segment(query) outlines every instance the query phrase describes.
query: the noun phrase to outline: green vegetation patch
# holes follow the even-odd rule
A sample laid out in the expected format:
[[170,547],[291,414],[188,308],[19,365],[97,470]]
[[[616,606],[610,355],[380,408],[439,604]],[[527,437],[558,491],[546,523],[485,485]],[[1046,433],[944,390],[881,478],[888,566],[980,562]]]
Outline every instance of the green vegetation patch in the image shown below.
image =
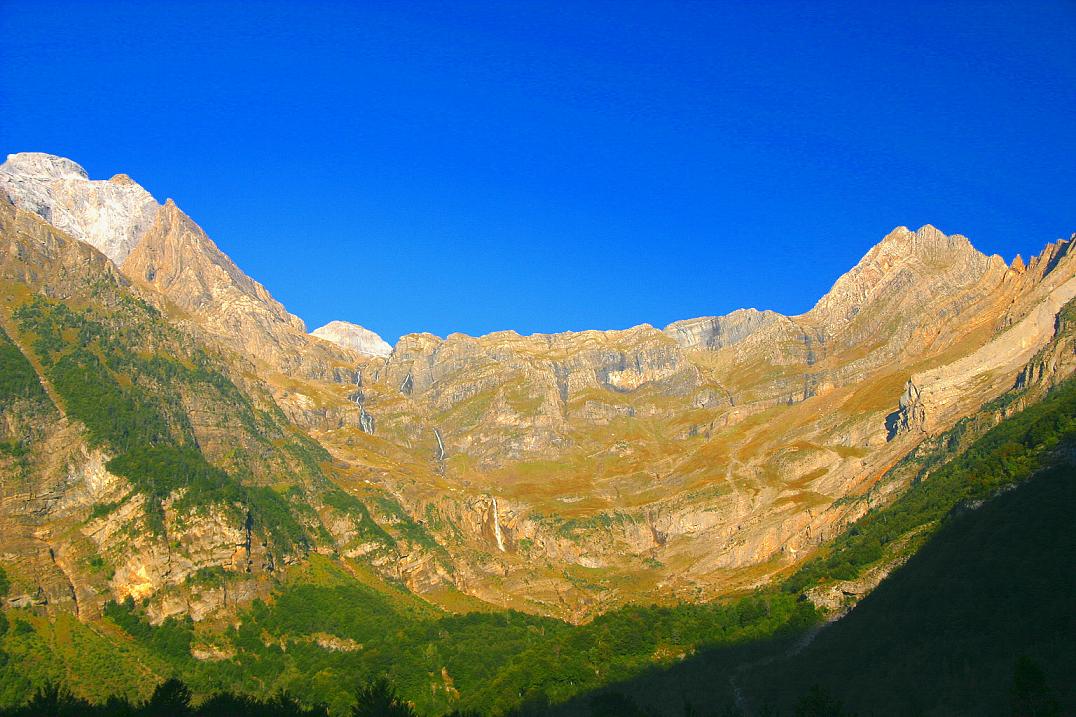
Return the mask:
[[[38,297],[13,312],[21,331],[32,340],[32,348],[69,415],[85,424],[90,443],[113,452],[107,469],[127,479],[135,491],[146,496],[147,523],[153,533],[164,534],[164,501],[178,494],[174,507],[179,514],[215,505],[234,511],[237,519],[262,530],[276,551],[308,550],[312,532],[327,539],[304,490],[294,501],[263,484],[302,476],[316,489],[334,490],[319,465],[331,459],[324,449],[309,437],[290,429],[279,409],[262,411],[216,366],[210,356],[160,322],[158,314],[146,304],[117,293],[102,307],[79,310]],[[198,443],[184,401],[185,396],[225,412],[237,433],[236,447],[223,458],[228,469],[212,464]],[[5,335],[0,343],[0,360],[18,365],[12,377],[2,377],[24,392],[43,391],[31,366]],[[104,516],[116,506],[95,506],[92,517]],[[379,530],[373,520],[362,520],[363,529],[375,534]],[[357,500],[349,502],[349,512],[367,512]]]
[[[316,556],[267,601],[257,600],[212,640],[232,657],[214,661],[198,661],[189,654],[199,628],[186,619],[170,619],[154,628],[133,601],[107,604],[104,616],[133,638],[137,645],[162,659],[200,695],[226,689],[260,698],[284,688],[306,705],[327,704],[334,715],[349,713],[356,685],[380,676],[387,677],[421,714],[442,714],[454,708],[481,710],[495,715],[527,701],[563,701],[613,681],[630,678],[656,665],[672,663],[708,645],[726,645],[800,631],[818,619],[810,604],[786,593],[757,594],[725,603],[660,607],[628,607],[605,614],[587,625],[575,626],[553,619],[506,611],[447,615],[401,592],[387,591],[361,583],[339,562]],[[215,574],[193,576],[192,581],[212,583]],[[447,690],[443,675],[448,675],[453,689]]]
[[0,327],[0,410],[4,410],[20,399],[46,404],[49,400],[32,365],[4,330]]

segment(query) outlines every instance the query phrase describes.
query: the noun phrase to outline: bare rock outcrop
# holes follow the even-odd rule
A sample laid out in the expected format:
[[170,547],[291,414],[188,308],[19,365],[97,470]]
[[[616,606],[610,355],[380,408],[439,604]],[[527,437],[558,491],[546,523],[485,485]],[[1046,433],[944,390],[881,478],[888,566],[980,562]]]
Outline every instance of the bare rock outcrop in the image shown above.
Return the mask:
[[781,317],[774,311],[759,311],[755,309],[739,309],[727,315],[681,320],[668,325],[663,331],[675,340],[684,349],[702,348],[714,350],[724,348],[740,341]]

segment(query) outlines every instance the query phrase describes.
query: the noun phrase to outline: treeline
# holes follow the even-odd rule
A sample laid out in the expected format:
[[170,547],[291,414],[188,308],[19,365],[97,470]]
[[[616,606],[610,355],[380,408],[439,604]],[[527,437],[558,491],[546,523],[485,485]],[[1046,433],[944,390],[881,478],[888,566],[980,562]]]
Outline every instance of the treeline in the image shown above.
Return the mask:
[[306,567],[307,572],[268,601],[258,600],[215,639],[229,658],[202,662],[191,657],[192,644],[199,639],[189,619],[171,618],[151,627],[134,601],[107,604],[104,615],[154,654],[166,658],[174,674],[183,676],[200,697],[222,687],[257,696],[285,689],[305,703],[326,702],[333,714],[345,714],[354,701],[354,680],[382,674],[424,714],[438,714],[453,706],[503,714],[525,703],[539,705],[557,703],[614,682],[629,679],[657,664],[672,664],[706,645],[748,643],[778,635],[795,635],[816,622],[814,606],[784,593],[763,593],[721,603],[671,606],[629,606],[601,616],[586,625],[573,626],[558,620],[510,611],[446,615],[402,592],[394,596],[355,581],[336,561],[314,554]]
[[[160,684],[149,699],[137,704],[123,698],[112,698],[101,704],[93,704],[55,686],[48,686],[38,691],[30,702],[19,708],[0,711],[0,717],[330,717],[326,705],[305,706],[287,693],[279,693],[265,700],[223,692],[196,704],[188,687],[179,679],[170,679]],[[355,704],[350,711],[351,717],[419,717],[412,704],[402,699],[388,681],[382,678],[360,685],[355,691]],[[657,717],[617,691],[593,695],[588,704],[588,717]],[[801,699],[793,714],[797,717],[852,717],[834,697],[818,686],[813,686]],[[744,713],[732,704],[716,709],[697,708],[685,702],[682,710],[687,717],[745,717]],[[502,717],[540,717],[554,712],[556,708],[533,704],[505,713]],[[444,713],[443,717],[483,717],[481,712],[456,710]],[[776,711],[769,711],[765,717],[780,717]]]
[[[325,706],[306,707],[287,694],[281,693],[264,700],[227,693],[215,695],[195,706],[189,687],[177,679],[170,679],[160,684],[149,699],[142,703],[134,703],[124,698],[114,697],[101,704],[95,704],[75,696],[63,689],[51,685],[39,690],[29,702],[21,707],[0,712],[5,717],[255,717],[329,717]],[[366,714],[405,715],[409,712],[382,711]]]

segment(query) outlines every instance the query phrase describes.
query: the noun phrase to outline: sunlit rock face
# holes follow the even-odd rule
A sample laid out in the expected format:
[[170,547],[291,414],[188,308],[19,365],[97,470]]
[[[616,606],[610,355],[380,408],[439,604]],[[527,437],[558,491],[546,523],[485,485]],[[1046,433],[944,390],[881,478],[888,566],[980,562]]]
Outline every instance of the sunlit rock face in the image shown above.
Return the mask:
[[[627,575],[653,567],[652,584],[638,582],[627,592],[693,598],[758,585],[777,569],[806,557],[872,505],[871,487],[909,450],[1013,386],[1024,367],[1055,335],[1054,316],[1076,293],[1076,257],[1068,240],[1052,244],[1026,265],[982,254],[965,238],[926,226],[914,231],[899,226],[874,247],[810,311],[794,317],[750,309],[677,322],[661,330],[644,325],[627,330],[523,336],[507,331],[483,336],[414,334],[402,337],[391,356],[363,375],[363,409],[378,420],[378,438],[406,448],[422,465],[404,483],[384,474],[416,511],[431,502],[496,566],[464,565],[469,590],[490,600],[578,617],[602,609],[603,601],[629,599],[625,587],[578,589],[560,578],[562,571],[601,569]],[[324,441],[341,460],[352,460],[376,444],[331,431]],[[498,499],[497,521],[489,519],[492,497]]]
[[[319,507],[331,540],[319,547],[377,563],[419,591],[452,582],[455,588],[498,604],[580,620],[628,600],[702,599],[756,586],[807,556],[898,487],[883,485],[882,476],[908,452],[1016,385],[1054,384],[1073,372],[1071,329],[1061,344],[1057,315],[1076,294],[1076,256],[1072,241],[1058,241],[1025,263],[982,254],[965,238],[928,227],[892,230],[808,312],[795,316],[751,309],[675,322],[668,326],[524,336],[508,330],[484,336],[410,334],[391,347],[371,331],[336,321],[312,333],[170,201],[138,214],[140,190],[123,177],[93,183],[73,161],[27,153],[12,156],[0,172],[0,280],[72,302],[107,277],[160,309],[161,316],[232,366],[231,377],[280,421],[270,395],[296,435],[308,433],[332,455],[318,460],[341,491],[372,499],[372,519],[399,539],[398,553],[379,548],[352,518]],[[262,461],[286,455],[277,445],[235,441],[237,425],[224,405],[186,394],[199,444],[226,457],[233,449]],[[170,591],[153,545],[130,539],[113,550],[118,594]],[[191,532],[194,568],[228,565],[239,522],[210,514]],[[95,503],[118,501],[126,487],[83,460],[96,496],[77,504],[80,521]],[[70,553],[57,545],[55,579],[42,587],[56,606],[70,593],[60,570]],[[121,509],[93,537],[130,523]],[[88,605],[83,582],[73,578],[75,602]],[[33,529],[62,524],[48,512]],[[27,292],[10,288],[10,312]],[[26,555],[42,554],[27,532]],[[114,247],[111,261],[93,248]]]
[[0,189],[16,206],[38,214],[54,226],[98,249],[118,265],[122,263],[153,222],[160,207],[151,194],[127,176],[120,174],[109,180],[91,180],[83,168],[71,160],[42,153],[18,153],[10,155],[0,167]]
[[782,316],[774,311],[761,311],[754,309],[740,309],[724,316],[714,316],[678,321],[667,326],[664,331],[667,335],[675,339],[680,346],[686,349],[698,348],[719,349],[739,342]]
[[367,356],[380,357],[387,357],[392,351],[392,346],[386,342],[376,333],[356,324],[344,321],[333,321],[311,332],[312,335]]

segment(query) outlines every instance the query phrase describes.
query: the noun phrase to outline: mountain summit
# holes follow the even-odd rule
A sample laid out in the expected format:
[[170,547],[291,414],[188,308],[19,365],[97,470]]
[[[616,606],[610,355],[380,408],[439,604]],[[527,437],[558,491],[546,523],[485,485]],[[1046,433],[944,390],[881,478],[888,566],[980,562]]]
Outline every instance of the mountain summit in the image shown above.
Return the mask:
[[73,161],[46,153],[12,153],[0,167],[0,192],[6,193],[14,204],[39,215],[54,226],[93,246],[120,265],[152,224],[160,207],[150,193],[125,175],[118,175],[110,180],[90,180],[85,170]]
[[392,351],[392,346],[386,342],[376,333],[356,324],[337,320],[329,323],[311,332],[311,335],[321,338],[364,355],[376,357],[387,357]]

